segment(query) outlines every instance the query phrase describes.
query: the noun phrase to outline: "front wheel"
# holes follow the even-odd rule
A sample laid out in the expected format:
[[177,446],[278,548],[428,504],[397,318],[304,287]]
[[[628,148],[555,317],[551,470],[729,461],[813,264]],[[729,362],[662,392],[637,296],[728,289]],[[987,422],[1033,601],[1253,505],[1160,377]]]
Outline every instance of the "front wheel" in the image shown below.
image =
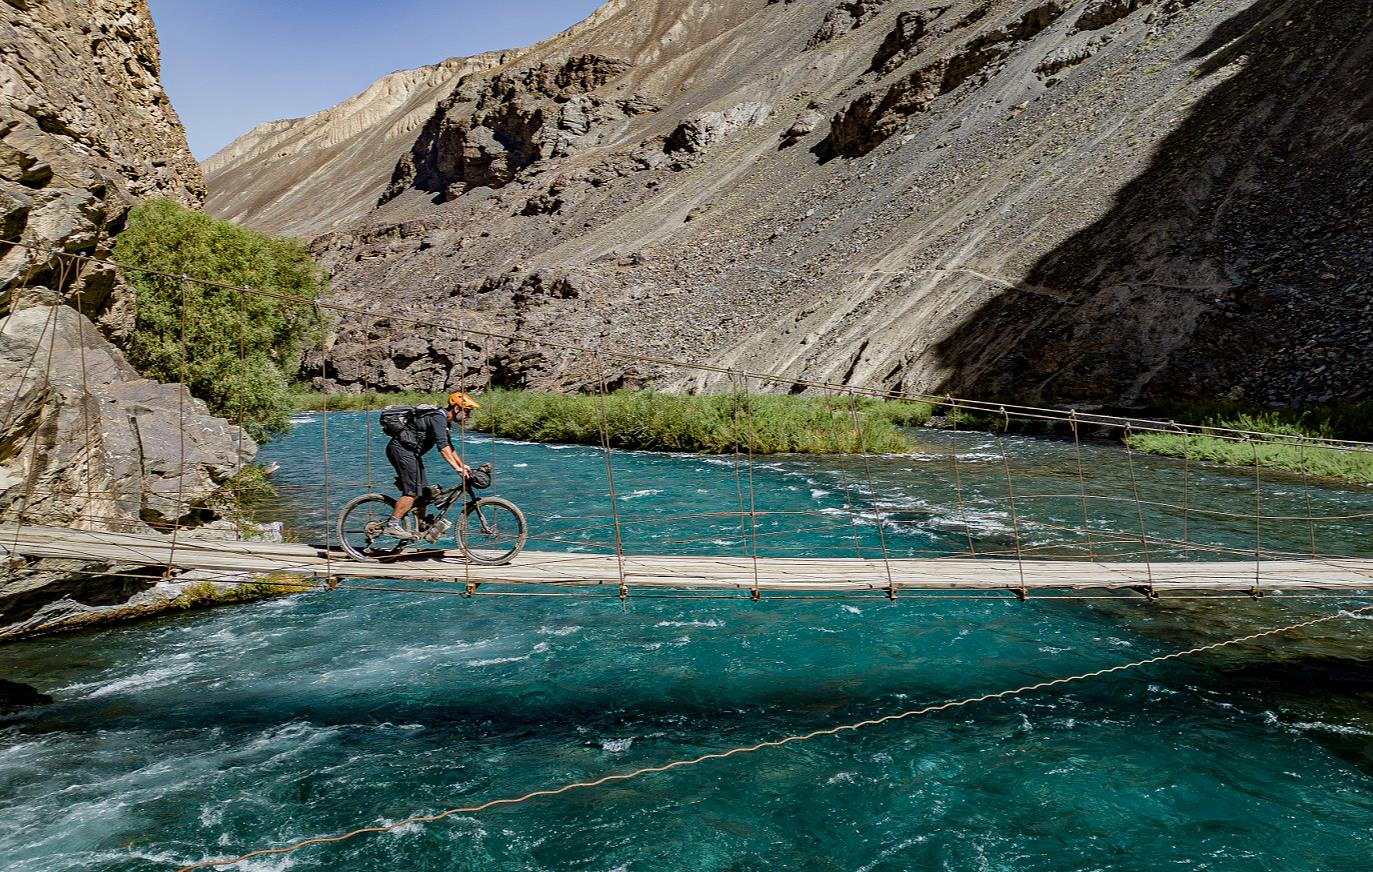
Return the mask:
[[[396,556],[405,550],[407,542],[398,540],[383,533],[386,522],[391,518],[395,500],[382,494],[373,493],[357,497],[346,505],[338,518],[336,531],[339,544],[355,560],[374,561]],[[414,534],[415,513],[411,512],[403,521],[403,525]]]
[[471,562],[483,565],[502,565],[512,560],[524,545],[527,537],[527,524],[521,510],[511,502],[497,497],[488,497],[470,503],[465,507],[457,528],[458,545]]

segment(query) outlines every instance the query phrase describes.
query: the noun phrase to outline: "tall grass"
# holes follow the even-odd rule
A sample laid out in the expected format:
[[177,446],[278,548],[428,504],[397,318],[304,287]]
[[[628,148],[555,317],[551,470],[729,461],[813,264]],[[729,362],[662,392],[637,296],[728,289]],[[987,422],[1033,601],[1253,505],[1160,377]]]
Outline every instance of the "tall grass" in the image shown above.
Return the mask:
[[611,446],[619,448],[721,454],[750,450],[758,454],[789,453],[887,453],[910,450],[910,441],[900,428],[920,425],[930,418],[931,407],[919,403],[862,399],[852,404],[845,398],[734,394],[676,395],[645,391],[617,391],[604,396],[494,390],[481,395],[482,405],[468,425],[473,429],[527,441],[599,444],[604,436]]
[[[923,425],[933,413],[929,405],[909,401],[749,394],[682,395],[643,391],[616,391],[605,396],[496,389],[478,395],[481,406],[468,422],[469,429],[527,441],[601,445],[603,433],[613,448],[719,454],[751,450],[756,454],[790,453],[886,453],[908,451],[912,444],[901,428]],[[443,394],[343,394],[328,396],[329,410],[373,409],[424,402],[442,405]],[[323,409],[322,394],[294,394],[296,409]]]
[[[1133,449],[1152,454],[1186,458],[1225,465],[1279,469],[1303,475],[1329,478],[1362,484],[1373,484],[1373,451],[1330,448],[1293,442],[1267,443],[1247,441],[1223,434],[1137,433],[1124,440]],[[1256,414],[1240,413],[1226,419],[1214,418],[1205,422],[1205,426],[1264,433],[1288,437],[1329,437],[1329,421],[1303,426],[1301,419],[1274,412]]]

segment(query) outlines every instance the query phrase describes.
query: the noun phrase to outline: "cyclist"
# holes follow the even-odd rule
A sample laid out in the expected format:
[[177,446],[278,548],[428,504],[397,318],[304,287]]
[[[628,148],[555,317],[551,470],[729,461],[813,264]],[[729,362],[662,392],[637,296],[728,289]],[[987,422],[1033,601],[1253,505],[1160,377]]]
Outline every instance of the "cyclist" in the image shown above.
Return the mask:
[[470,411],[481,406],[461,390],[449,394],[446,409],[419,407],[412,412],[410,424],[388,443],[385,454],[397,473],[396,483],[400,493],[390,519],[386,524],[383,533],[402,541],[411,539],[415,536],[401,524],[406,514],[412,510],[418,497],[428,489],[422,456],[437,445],[441,456],[457,474],[467,479],[473,470],[464,463],[452,445],[450,425],[465,419]]

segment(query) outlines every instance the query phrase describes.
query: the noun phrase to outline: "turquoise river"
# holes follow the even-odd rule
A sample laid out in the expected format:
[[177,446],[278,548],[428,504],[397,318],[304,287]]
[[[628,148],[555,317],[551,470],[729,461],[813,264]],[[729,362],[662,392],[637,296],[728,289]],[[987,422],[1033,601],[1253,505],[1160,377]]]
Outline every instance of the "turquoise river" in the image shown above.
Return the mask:
[[[55,704],[0,719],[0,867],[11,872],[165,869],[813,730],[1081,673],[1369,603],[1373,598],[1281,595],[1151,603],[1140,597],[969,597],[694,599],[632,597],[623,608],[611,585],[593,597],[458,596],[459,586],[426,592],[325,591],[0,646],[0,674],[53,694]],[[1069,870],[1367,870],[1373,862],[1373,621],[1350,617],[1282,637],[683,769],[241,864],[244,870]],[[1254,530],[1255,475],[1127,454],[1117,443],[1091,442],[1078,455],[1071,441],[929,431],[914,454],[870,458],[765,457],[750,469],[733,458],[614,452],[614,503],[598,450],[468,437],[468,460],[494,460],[497,492],[521,504],[531,521],[533,550],[612,549],[616,522],[628,552],[864,556],[1028,553],[1243,560],[1253,551],[1370,555],[1373,493],[1265,473],[1256,496],[1264,514],[1283,517]],[[262,448],[283,496],[271,510],[312,541],[347,498],[387,482],[381,441],[366,437],[372,413],[329,414],[327,464],[321,415],[300,415],[291,433]],[[737,515],[753,501],[757,527]]]

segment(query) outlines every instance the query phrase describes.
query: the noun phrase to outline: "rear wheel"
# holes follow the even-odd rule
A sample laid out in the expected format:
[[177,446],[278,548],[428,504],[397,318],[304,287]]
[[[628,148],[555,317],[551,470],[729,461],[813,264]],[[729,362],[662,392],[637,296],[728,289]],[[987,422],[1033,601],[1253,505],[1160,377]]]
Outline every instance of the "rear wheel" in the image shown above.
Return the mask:
[[527,522],[518,507],[503,498],[491,497],[478,500],[467,505],[458,524],[457,533],[458,544],[469,560],[481,565],[502,565],[512,560],[524,545],[527,537]]
[[[367,494],[356,498],[347,504],[339,515],[336,532],[339,545],[354,559],[368,561],[379,560],[396,556],[404,551],[408,543],[382,533],[386,523],[390,520],[395,503],[394,499],[381,494]],[[415,513],[411,512],[401,524],[412,533],[416,532]]]

